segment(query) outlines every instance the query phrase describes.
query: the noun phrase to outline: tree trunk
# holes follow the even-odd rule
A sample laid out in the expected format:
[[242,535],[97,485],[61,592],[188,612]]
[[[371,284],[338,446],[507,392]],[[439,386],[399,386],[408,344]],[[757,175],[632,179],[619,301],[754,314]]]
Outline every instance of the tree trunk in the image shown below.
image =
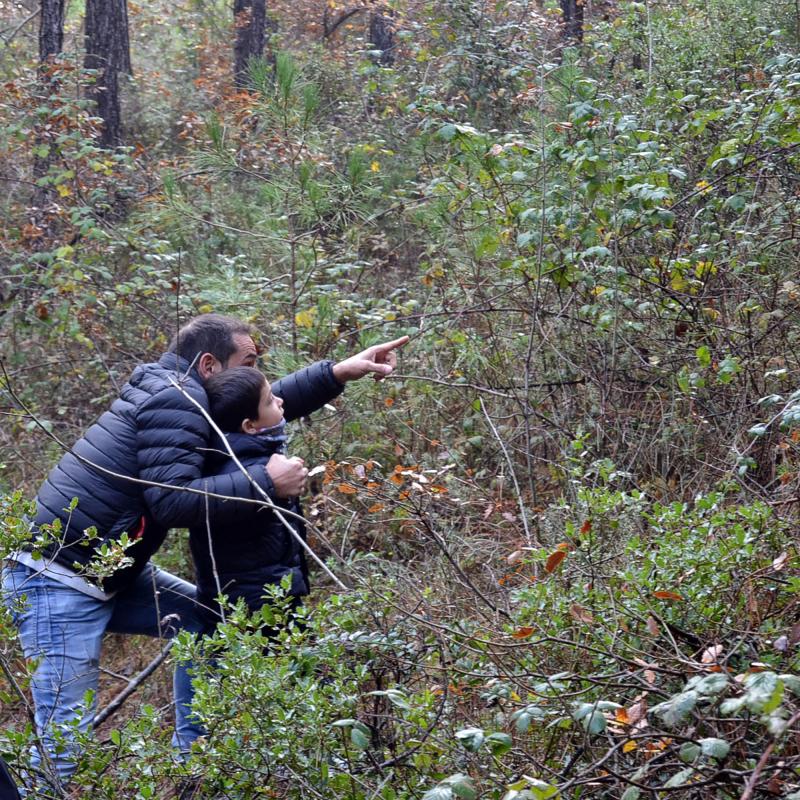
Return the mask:
[[95,83],[88,88],[87,95],[96,103],[98,115],[103,119],[103,129],[100,139],[101,146],[112,147],[122,143],[122,131],[118,78],[120,72],[130,74],[131,68],[126,0],[87,0],[85,23],[85,51],[84,68],[96,71]]
[[583,37],[584,9],[584,4],[583,0],[560,0],[560,4],[564,20],[564,38],[566,42],[577,45],[582,43]]
[[266,29],[266,0],[234,0],[234,17],[235,33],[234,56],[234,84],[237,89],[246,89],[251,87],[249,70],[252,61],[263,57]]
[[[65,0],[42,0],[40,11],[39,42],[39,78],[42,94],[46,101],[57,89],[58,81],[53,69],[53,63],[62,50],[63,44],[63,27],[65,8]],[[48,151],[47,155],[35,154],[33,162],[33,180],[35,184],[48,173],[53,156]],[[34,208],[43,209],[49,200],[49,189],[45,186],[37,186],[33,193],[32,204]],[[41,146],[50,147],[50,141],[40,132],[36,136],[37,151]]]
[[395,59],[394,49],[395,45],[394,38],[394,28],[391,18],[385,14],[379,11],[375,11],[370,17],[369,30],[369,39],[375,51],[380,51],[380,56],[377,56],[375,60],[382,66],[389,66],[394,63]]
[[65,0],[42,0],[40,14],[39,43],[39,54],[40,64],[44,64],[61,52],[63,45],[63,27],[65,7]]

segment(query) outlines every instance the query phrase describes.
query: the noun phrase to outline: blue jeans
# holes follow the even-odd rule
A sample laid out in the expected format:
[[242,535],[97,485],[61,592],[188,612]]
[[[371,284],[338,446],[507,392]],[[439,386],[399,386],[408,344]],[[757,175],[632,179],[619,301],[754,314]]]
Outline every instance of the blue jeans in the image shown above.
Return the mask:
[[[145,635],[169,639],[182,629],[199,632],[204,629],[195,606],[195,586],[149,564],[132,586],[106,601],[96,599],[35,572],[25,565],[8,561],[2,572],[3,599],[11,609],[26,659],[38,659],[31,683],[36,725],[42,747],[46,750],[54,776],[63,786],[76,768],[77,749],[67,735],[61,747],[55,745],[53,729],[65,730],[65,722],[85,731],[91,727],[95,714],[95,697],[98,685],[101,643],[104,632]],[[178,664],[174,674],[174,692],[176,723],[172,744],[184,752],[204,731],[191,713],[193,690],[189,672],[192,664]],[[42,754],[34,747],[31,762],[34,772],[41,772]],[[85,696],[87,691],[92,691],[92,699],[87,706]]]

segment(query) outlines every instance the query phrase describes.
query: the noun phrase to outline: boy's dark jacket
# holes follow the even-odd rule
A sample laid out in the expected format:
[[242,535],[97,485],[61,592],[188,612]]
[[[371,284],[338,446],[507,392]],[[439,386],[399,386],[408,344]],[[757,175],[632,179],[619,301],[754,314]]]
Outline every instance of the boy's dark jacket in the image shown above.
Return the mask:
[[[103,544],[117,539],[124,531],[136,542],[125,551],[134,562],[102,581],[107,590],[120,590],[131,583],[162,543],[168,528],[203,524],[207,513],[235,527],[252,506],[221,497],[257,499],[253,481],[272,496],[273,488],[262,467],[251,467],[249,476],[240,473],[210,474],[205,465],[212,430],[202,412],[186,395],[207,410],[209,404],[198,374],[185,359],[167,353],[157,362],[137,367],[111,407],[60,460],[41,487],[36,498],[35,528],[60,520],[60,540],[43,549],[44,556],[71,568],[89,563]],[[331,361],[319,361],[272,384],[273,392],[284,399],[284,416],[288,420],[308,415],[339,394],[343,388],[333,376]],[[97,537],[89,540],[84,531],[94,527]],[[79,501],[73,511],[68,510],[73,497]],[[142,484],[140,480],[156,482],[162,486]],[[207,496],[203,492],[215,493],[218,497]]]
[[[207,620],[214,622],[219,619],[216,598],[220,589],[233,602],[242,597],[250,610],[263,606],[264,584],[279,584],[286,575],[291,575],[290,595],[297,597],[309,594],[308,572],[305,553],[301,545],[269,507],[250,505],[247,516],[241,515],[233,525],[212,516],[207,524],[190,527],[190,544],[195,564],[198,602],[202,605]],[[229,433],[226,437],[234,453],[249,473],[255,467],[264,464],[275,453],[282,452],[283,442],[268,439],[257,434]],[[214,474],[232,474],[240,469],[219,444],[219,450],[207,460],[207,469]],[[277,508],[300,514],[300,506],[297,500],[280,500],[276,502]],[[287,515],[283,517],[305,541],[305,527],[301,519]],[[213,562],[209,550],[210,544],[213,549]]]

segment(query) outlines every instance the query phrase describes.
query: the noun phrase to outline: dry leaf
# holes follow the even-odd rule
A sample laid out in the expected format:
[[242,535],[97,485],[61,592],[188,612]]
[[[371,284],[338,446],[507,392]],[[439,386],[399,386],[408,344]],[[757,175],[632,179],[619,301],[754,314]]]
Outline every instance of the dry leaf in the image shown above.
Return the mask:
[[664,590],[653,592],[653,596],[659,599],[679,601],[683,601],[683,597],[679,594],[675,592]]
[[772,569],[776,571],[782,570],[785,566],[788,560],[788,552],[784,552],[772,562]]
[[559,566],[566,556],[565,551],[557,550],[550,555],[547,560],[545,566],[545,571],[552,574]]
[[525,626],[519,628],[511,634],[513,638],[518,639],[524,639],[528,638],[533,635],[534,631],[534,627]]
[[511,553],[506,559],[509,564],[514,564],[520,562],[524,557],[524,551],[520,550],[516,550]]
[[630,725],[642,728],[646,726],[647,706],[647,694],[643,693],[638,696],[637,701],[627,709],[627,713]]
[[357,489],[350,485],[342,483],[337,486],[338,491],[344,494],[351,495],[357,493]]
[[590,625],[594,623],[594,618],[590,611],[576,603],[570,604],[569,611],[570,615],[575,619],[579,621]]
[[583,523],[580,529],[580,533],[584,535],[588,534],[592,528],[592,524],[591,520],[587,520],[583,522]]
[[624,725],[630,724],[629,716],[625,708],[621,708],[615,710],[615,719],[617,723]]
[[644,676],[649,684],[654,685],[656,680],[656,674],[653,670],[647,669],[644,672]]
[[628,753],[635,750],[639,747],[636,742],[632,740],[629,740],[624,744],[622,749],[623,753]]
[[660,634],[660,628],[655,620],[652,616],[648,616],[646,622],[646,626],[649,633],[654,637],[658,637]]
[[718,644],[706,648],[701,657],[701,663],[706,664],[715,664],[718,660],[724,649],[722,645]]

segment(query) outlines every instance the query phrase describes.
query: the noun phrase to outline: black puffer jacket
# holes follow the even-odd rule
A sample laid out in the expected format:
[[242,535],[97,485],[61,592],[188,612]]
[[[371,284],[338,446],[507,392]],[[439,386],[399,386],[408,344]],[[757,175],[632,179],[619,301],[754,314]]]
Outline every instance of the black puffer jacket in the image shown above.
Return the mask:
[[[209,516],[209,523],[190,528],[190,544],[195,565],[198,601],[212,624],[219,619],[216,598],[220,589],[233,602],[243,597],[251,611],[261,607],[264,584],[279,584],[286,575],[291,575],[290,595],[299,597],[309,593],[308,572],[305,553],[301,545],[269,507],[251,505],[248,514],[231,524],[213,516]],[[282,444],[253,434],[231,433],[226,437],[237,458],[248,471],[264,466],[272,455],[282,450]],[[223,453],[224,448],[220,444],[220,452],[208,461],[207,468],[229,474],[241,471],[234,461]],[[304,540],[305,528],[302,520],[288,515],[283,517]],[[276,500],[276,507],[300,514],[299,501]]]
[[[58,540],[44,554],[69,567],[89,564],[102,544],[118,538],[124,531],[137,541],[126,552],[135,562],[102,581],[108,592],[129,585],[160,545],[171,526],[189,527],[204,521],[207,509],[216,519],[233,524],[250,513],[251,504],[204,496],[203,491],[230,498],[256,499],[256,492],[245,474],[229,472],[218,476],[203,474],[211,428],[200,410],[172,382],[178,380],[183,390],[207,410],[207,399],[198,375],[185,360],[166,353],[158,362],[137,367],[111,407],[62,458],[38,491],[35,524],[39,526],[59,519],[62,527]],[[284,414],[287,420],[304,416],[340,394],[343,387],[333,378],[332,363],[324,360],[273,383],[273,392],[284,399]],[[257,484],[271,494],[272,486],[262,467],[255,465],[248,471]],[[98,537],[90,540],[84,532],[93,526]],[[177,489],[146,485],[137,481],[157,482]],[[77,506],[70,513],[69,504],[77,497]]]

